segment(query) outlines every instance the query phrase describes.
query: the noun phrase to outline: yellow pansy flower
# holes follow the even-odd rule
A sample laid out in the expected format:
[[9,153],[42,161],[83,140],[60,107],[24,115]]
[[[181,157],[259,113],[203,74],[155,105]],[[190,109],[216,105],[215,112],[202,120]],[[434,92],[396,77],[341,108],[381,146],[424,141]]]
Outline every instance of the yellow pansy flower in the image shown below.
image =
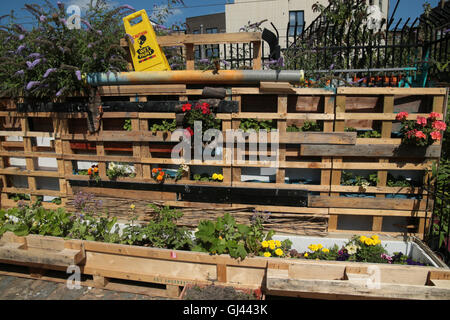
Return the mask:
[[374,240],[373,240],[370,238],[366,238],[365,243],[365,244],[371,246],[369,245],[374,245]]
[[361,236],[360,238],[360,242],[363,242],[364,243],[367,238],[366,236]]
[[271,255],[271,253],[269,252],[265,252],[264,255],[264,257],[270,257]]
[[325,248],[324,249],[323,247],[322,252],[327,253],[329,253],[329,249]]
[[308,253],[305,253],[304,256],[306,259],[308,257]]
[[322,249],[324,247],[320,244],[318,244],[317,247],[318,249]]
[[312,251],[314,251],[314,252],[318,250],[318,246],[315,244],[313,244],[307,247]]
[[130,207],[130,209],[134,210],[135,209],[135,205],[133,204],[131,204]]
[[282,243],[281,245],[281,241],[277,240],[276,239],[275,243],[277,247],[281,247]]
[[275,243],[269,243],[269,247],[271,250],[275,250],[276,246],[275,247]]
[[223,181],[224,177],[222,174],[218,174],[217,179],[217,180],[222,181]]
[[282,256],[283,254],[283,250],[282,250],[279,248],[275,250],[275,254],[279,256]]
[[217,172],[216,174],[215,172],[212,176],[213,181],[214,180],[217,180],[218,176]]
[[263,248],[267,248],[269,245],[268,241],[263,241],[261,244]]
[[373,240],[377,240],[380,238],[376,235],[373,235],[372,238]]

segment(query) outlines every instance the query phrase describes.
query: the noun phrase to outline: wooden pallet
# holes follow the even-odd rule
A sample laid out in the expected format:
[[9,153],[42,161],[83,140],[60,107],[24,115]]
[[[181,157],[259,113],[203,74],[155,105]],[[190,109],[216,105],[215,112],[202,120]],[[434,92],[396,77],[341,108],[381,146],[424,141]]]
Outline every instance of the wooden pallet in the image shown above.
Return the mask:
[[[420,173],[426,183],[433,162],[440,160],[441,144],[433,144],[423,154],[412,149],[398,150],[400,139],[391,137],[397,111],[408,111],[415,116],[424,115],[432,111],[444,114],[446,109],[447,90],[439,88],[338,88],[336,92],[322,89],[294,88],[289,85],[263,83],[258,87],[228,87],[226,100],[238,103],[238,112],[216,114],[222,121],[222,131],[225,137],[227,129],[237,129],[243,119],[275,120],[280,134],[279,162],[273,183],[241,182],[242,173],[249,168],[269,168],[273,163],[268,161],[240,164],[194,160],[189,163],[190,171],[194,166],[205,169],[217,167],[224,176],[223,186],[256,188],[305,190],[311,193],[308,207],[269,205],[252,205],[254,209],[281,215],[268,228],[292,233],[323,234],[327,231],[350,232],[341,225],[342,220],[369,217],[373,220],[367,229],[353,228],[354,233],[416,234],[422,236],[429,223],[434,199],[422,188],[387,187],[387,173],[408,171]],[[10,101],[4,99],[4,109],[0,113],[0,175],[2,182],[2,207],[11,207],[17,204],[7,197],[13,193],[30,194],[33,201],[40,195],[60,197],[65,207],[77,191],[93,192],[99,197],[111,197],[123,200],[123,206],[116,213],[112,207],[110,214],[119,214],[128,208],[131,200],[154,201],[180,208],[209,208],[213,205],[206,202],[180,201],[176,192],[163,192],[122,189],[99,188],[92,184],[82,188],[72,186],[68,181],[87,181],[87,177],[73,174],[75,161],[89,161],[97,163],[102,181],[109,181],[106,172],[108,162],[122,162],[135,164],[136,178],[119,178],[116,182],[131,183],[157,184],[151,177],[151,168],[177,165],[167,154],[173,143],[169,143],[170,134],[149,132],[148,120],[153,119],[173,119],[177,116],[172,112],[103,112],[99,133],[89,135],[86,124],[87,113],[41,112],[18,113]],[[143,102],[162,98],[182,102],[201,99],[201,89],[192,89],[185,85],[161,86],[120,86],[99,88],[104,104],[118,99]],[[340,185],[343,170],[369,170],[376,173],[379,181],[377,186],[363,188]],[[286,127],[292,124],[300,125],[306,120],[323,122],[323,132],[286,132]],[[295,170],[318,177],[315,184],[287,184],[284,179]],[[356,138],[356,133],[343,131],[348,125],[363,129],[379,128],[383,137],[378,139]],[[408,218],[401,232],[385,231],[392,217]],[[58,179],[59,190],[46,190],[37,187],[42,178]],[[36,167],[37,160],[44,157],[56,159],[57,168],[51,170]],[[217,182],[202,182],[190,180],[190,173],[175,184],[199,186],[217,186]],[[39,149],[35,142],[38,137],[54,137],[52,146]],[[11,167],[9,163],[14,156],[25,159],[25,168]],[[386,199],[386,195],[419,195],[421,199]],[[11,178],[20,176],[26,179],[28,187],[14,186]],[[238,147],[235,143],[231,148],[224,147],[224,157],[236,156]],[[352,198],[342,197],[346,193],[374,195],[374,198]],[[131,119],[132,131],[121,130],[121,122]],[[217,205],[232,208],[249,208],[245,203]],[[22,136],[23,141],[6,141],[7,137]],[[45,203],[48,208],[55,208],[55,204]],[[199,217],[190,221],[194,225]],[[253,153],[247,149],[247,156]]]
[[[325,261],[256,257],[247,257],[244,261],[234,259],[227,255],[212,255],[205,253],[124,245],[87,241],[59,239],[65,248],[80,248],[84,253],[85,258],[78,263],[82,276],[82,285],[106,289],[176,298],[180,296],[182,288],[188,285],[217,285],[256,290],[261,289],[264,294],[275,295],[333,299],[337,298],[416,299],[441,299],[448,300],[450,296],[450,270],[442,268],[332,261]],[[51,270],[66,271],[66,266],[61,264],[59,259],[48,255],[46,259],[30,262],[27,257],[16,255],[12,260],[7,256],[0,257],[0,263],[30,267],[28,271],[22,273],[6,270],[3,274],[63,282],[69,277],[53,276]],[[40,245],[41,249],[56,241],[55,237],[33,236],[36,249]],[[1,238],[3,244],[23,242],[29,242],[29,237],[15,237],[7,233]],[[368,279],[380,284],[379,288],[368,287]],[[149,288],[147,284],[159,284],[161,288]]]

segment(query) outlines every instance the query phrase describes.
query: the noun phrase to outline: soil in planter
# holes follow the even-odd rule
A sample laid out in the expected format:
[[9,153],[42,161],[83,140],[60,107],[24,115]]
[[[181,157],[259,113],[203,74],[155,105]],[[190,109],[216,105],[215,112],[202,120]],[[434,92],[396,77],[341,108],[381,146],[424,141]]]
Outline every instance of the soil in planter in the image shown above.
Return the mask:
[[257,300],[255,296],[251,294],[249,294],[236,290],[232,287],[225,287],[210,285],[201,288],[197,286],[191,287],[187,289],[183,298],[185,300]]

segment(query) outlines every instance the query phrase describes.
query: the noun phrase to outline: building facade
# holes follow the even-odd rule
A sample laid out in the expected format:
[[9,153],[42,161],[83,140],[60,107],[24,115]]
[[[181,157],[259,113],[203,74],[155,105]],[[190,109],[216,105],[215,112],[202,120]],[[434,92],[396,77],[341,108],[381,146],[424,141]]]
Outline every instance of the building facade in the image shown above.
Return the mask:
[[[312,10],[313,5],[318,2],[324,5],[328,5],[328,0],[234,0],[234,3],[225,5],[226,33],[239,32],[241,28],[251,23],[259,22],[268,19],[261,26],[261,28],[266,28],[275,32],[270,23],[274,24],[278,31],[280,36],[280,45],[282,48],[286,46],[286,36],[302,33],[303,26],[308,27],[310,23],[316,19],[319,13]],[[389,0],[367,0],[368,4],[378,5],[383,15],[387,16],[389,5]],[[290,26],[288,31],[288,23]]]

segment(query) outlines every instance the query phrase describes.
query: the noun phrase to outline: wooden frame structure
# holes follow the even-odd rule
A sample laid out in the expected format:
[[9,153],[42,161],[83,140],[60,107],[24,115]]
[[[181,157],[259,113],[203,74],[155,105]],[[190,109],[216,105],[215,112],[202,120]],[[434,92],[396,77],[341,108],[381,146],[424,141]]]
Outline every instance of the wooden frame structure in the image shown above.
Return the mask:
[[[433,162],[439,160],[442,146],[437,142],[423,151],[410,147],[401,151],[399,138],[391,138],[396,112],[408,110],[413,118],[433,111],[445,115],[447,94],[446,88],[340,88],[336,90],[294,88],[288,84],[263,83],[258,87],[228,87],[226,100],[238,102],[238,112],[216,114],[222,121],[222,130],[225,136],[228,129],[238,129],[242,119],[276,120],[280,136],[279,162],[273,183],[242,182],[242,173],[248,168],[270,167],[272,163],[261,161],[242,165],[193,160],[187,165],[203,168],[214,167],[222,172],[224,179],[220,186],[243,187],[277,190],[305,190],[309,192],[308,206],[251,205],[240,203],[211,204],[206,202],[180,201],[176,192],[148,190],[127,190],[124,197],[124,189],[101,188],[96,186],[74,187],[69,181],[88,181],[88,176],[74,175],[74,163],[78,161],[97,162],[101,181],[109,181],[106,172],[108,162],[134,163],[136,178],[118,178],[117,182],[156,185],[150,174],[152,168],[175,164],[170,158],[159,156],[170,140],[170,134],[149,132],[149,119],[176,119],[175,112],[103,112],[99,133],[89,134],[85,125],[87,114],[82,112],[40,112],[20,113],[13,102],[5,98],[1,112],[0,174],[3,185],[1,192],[1,207],[17,206],[7,195],[17,193],[30,194],[33,201],[40,195],[61,197],[63,206],[67,206],[76,192],[83,190],[100,196],[124,200],[121,208],[128,208],[133,201],[153,201],[180,208],[219,208],[232,211],[236,214],[250,207],[260,211],[270,211],[274,222],[269,226],[275,230],[301,234],[351,231],[341,227],[339,220],[364,216],[372,218],[370,228],[350,230],[355,233],[404,234],[384,230],[391,217],[407,217],[413,219],[403,226],[405,231],[422,237],[430,219],[433,200],[424,188],[386,187],[387,173],[409,171],[421,173],[426,183]],[[99,87],[104,103],[117,99],[135,102],[174,100],[180,102],[201,100],[202,90],[179,85],[140,85]],[[341,185],[342,170],[370,170],[377,173],[379,185],[365,188]],[[286,127],[294,123],[300,124],[307,120],[323,122],[323,132],[286,132]],[[381,128],[382,138],[357,138],[355,132],[345,132],[344,128],[355,124],[361,128]],[[316,184],[286,184],[289,173],[296,170],[317,176]],[[192,181],[189,174],[178,181],[169,184],[177,185],[218,186],[217,182]],[[50,170],[38,168],[37,162],[40,157],[56,159],[57,167]],[[43,189],[37,182],[42,178],[58,180],[59,190]],[[40,147],[35,144],[38,137],[50,137],[54,139],[51,147]],[[28,187],[15,187],[11,180],[12,175],[25,177]],[[14,157],[25,159],[26,166],[21,168],[11,166],[9,160]],[[374,198],[342,197],[344,193],[361,194],[373,194]],[[387,195],[421,196],[416,199],[385,199]],[[121,128],[124,119],[131,119],[132,131],[126,131]],[[87,147],[83,154],[74,147],[76,142]],[[23,141],[7,141],[10,136],[22,137]],[[224,157],[237,148],[233,145],[234,150],[224,148]],[[46,207],[56,208],[56,204],[44,203]],[[201,219],[201,214],[192,223]],[[144,210],[139,214],[149,214]]]

